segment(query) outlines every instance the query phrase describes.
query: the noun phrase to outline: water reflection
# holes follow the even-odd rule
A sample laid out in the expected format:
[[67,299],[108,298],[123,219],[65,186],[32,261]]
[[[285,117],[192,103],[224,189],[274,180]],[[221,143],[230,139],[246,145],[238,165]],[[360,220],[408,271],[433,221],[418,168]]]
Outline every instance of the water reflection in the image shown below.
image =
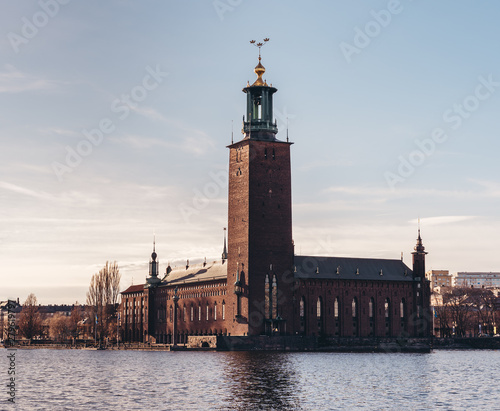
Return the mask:
[[350,409],[385,410],[423,410],[441,408],[445,410],[499,409],[500,388],[497,379],[500,351],[437,351],[432,354],[263,353],[259,352],[147,352],[123,351],[38,350],[18,350],[16,370],[17,406],[19,410],[120,410],[246,410],[341,410]]
[[290,410],[301,409],[297,373],[289,358],[291,354],[283,353],[249,352],[231,352],[225,353],[224,372],[225,383],[229,386],[229,397],[227,401],[231,404],[231,408],[241,410],[255,407],[263,409],[285,409]]

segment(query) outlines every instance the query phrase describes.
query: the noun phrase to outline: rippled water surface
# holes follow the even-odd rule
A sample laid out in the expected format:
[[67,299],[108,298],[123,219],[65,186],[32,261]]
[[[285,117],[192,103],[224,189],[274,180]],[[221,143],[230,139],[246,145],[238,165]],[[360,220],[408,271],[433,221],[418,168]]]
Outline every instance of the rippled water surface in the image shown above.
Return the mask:
[[[396,410],[408,409],[417,410],[439,409],[448,410],[500,410],[500,385],[497,380],[500,367],[500,351],[436,351],[431,354],[373,354],[305,353],[219,352],[155,352],[56,350],[16,350],[17,388],[16,406],[12,407],[7,401],[6,389],[2,389],[0,409],[41,410],[250,410],[258,409],[323,410],[349,409]],[[1,350],[5,370],[7,369],[6,350]],[[7,381],[7,373],[2,371],[3,380]]]

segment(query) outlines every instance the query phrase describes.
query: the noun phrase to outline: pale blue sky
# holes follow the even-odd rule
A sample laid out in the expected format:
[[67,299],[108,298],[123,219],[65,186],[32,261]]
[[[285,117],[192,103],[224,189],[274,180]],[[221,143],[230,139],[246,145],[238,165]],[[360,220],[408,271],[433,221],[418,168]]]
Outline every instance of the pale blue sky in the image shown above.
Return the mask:
[[[409,265],[419,216],[430,268],[458,271],[500,271],[498,249],[500,182],[499,160],[500,56],[495,47],[500,39],[500,4],[492,0],[480,2],[415,0],[358,2],[344,1],[321,2],[224,0],[216,1],[47,1],[1,2],[0,25],[0,300],[35,292],[41,303],[83,302],[91,275],[109,260],[117,260],[122,270],[122,288],[144,280],[154,231],[163,272],[168,261],[179,265],[187,259],[219,258],[227,215],[227,186],[219,177],[226,174],[232,120],[237,140],[246,103],[241,89],[253,78],[258,53],[248,40],[272,39],[262,50],[262,62],[267,70],[264,77],[279,90],[274,99],[280,139],[285,139],[286,116],[292,145],[293,227],[297,253],[368,257],[399,258],[402,250]],[[98,128],[101,121],[108,132],[97,145],[89,143],[82,132]],[[90,147],[91,153],[67,166],[67,150]],[[416,164],[410,171],[400,163],[411,160]],[[131,107],[124,105],[123,96],[132,94]]]

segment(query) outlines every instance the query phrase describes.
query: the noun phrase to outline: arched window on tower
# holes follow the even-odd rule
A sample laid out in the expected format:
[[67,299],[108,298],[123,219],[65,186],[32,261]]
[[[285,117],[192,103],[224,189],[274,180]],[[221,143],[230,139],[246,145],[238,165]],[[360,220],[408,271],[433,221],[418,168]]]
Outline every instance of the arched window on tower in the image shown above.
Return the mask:
[[217,304],[215,301],[214,306],[214,320],[217,320]]
[[277,282],[276,275],[273,275],[272,290],[272,317],[273,319],[277,318],[278,314],[277,287]]
[[225,302],[223,299],[222,306],[222,320],[225,320]]
[[270,275],[266,274],[265,281],[264,300],[264,306],[265,316],[266,320],[271,318],[270,309],[270,291],[269,276]]

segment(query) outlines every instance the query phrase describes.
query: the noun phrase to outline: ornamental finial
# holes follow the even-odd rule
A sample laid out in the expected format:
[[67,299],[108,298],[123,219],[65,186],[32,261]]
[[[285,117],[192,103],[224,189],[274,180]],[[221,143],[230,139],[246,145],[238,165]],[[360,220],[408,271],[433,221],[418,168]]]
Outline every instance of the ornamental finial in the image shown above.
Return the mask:
[[263,86],[268,85],[262,79],[263,74],[265,73],[265,69],[263,65],[261,63],[261,47],[262,47],[271,39],[267,38],[266,38],[259,42],[257,44],[256,40],[252,40],[249,42],[259,48],[259,58],[258,56],[259,61],[258,65],[255,67],[254,71],[258,77],[256,81],[251,85],[254,86]]

